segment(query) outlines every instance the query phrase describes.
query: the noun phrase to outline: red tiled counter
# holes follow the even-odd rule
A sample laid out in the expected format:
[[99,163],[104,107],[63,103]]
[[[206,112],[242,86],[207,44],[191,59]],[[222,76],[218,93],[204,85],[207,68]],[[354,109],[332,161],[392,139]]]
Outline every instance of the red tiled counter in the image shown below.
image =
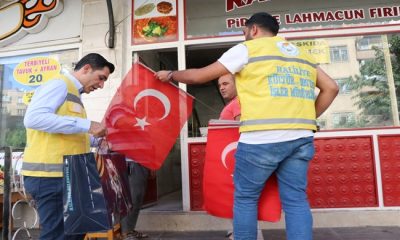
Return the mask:
[[366,137],[352,137],[329,139],[331,138],[315,139],[315,155],[313,160],[311,161],[308,178],[308,195],[312,208],[333,208],[356,207],[369,207],[378,206],[374,166],[372,138],[368,136]]
[[400,135],[391,135],[389,136],[378,136],[379,147],[380,161],[382,179],[383,193],[384,206],[400,206]]
[[203,189],[202,184],[203,178],[203,174],[205,155],[205,151],[206,143],[193,143],[189,145],[189,156],[190,187],[190,202],[191,210],[203,210]]
[[[400,129],[394,129],[399,134],[379,134],[381,130],[370,130],[362,131],[356,136],[316,137],[315,144],[316,153],[310,165],[308,180],[308,194],[312,208],[347,208],[400,206]],[[202,210],[203,199],[202,186],[205,151],[206,142],[190,142],[189,147],[190,196],[191,211]],[[379,185],[383,196],[383,202],[379,203],[378,190]],[[391,132],[393,129],[387,129],[382,132]],[[379,157],[378,162],[374,157]]]

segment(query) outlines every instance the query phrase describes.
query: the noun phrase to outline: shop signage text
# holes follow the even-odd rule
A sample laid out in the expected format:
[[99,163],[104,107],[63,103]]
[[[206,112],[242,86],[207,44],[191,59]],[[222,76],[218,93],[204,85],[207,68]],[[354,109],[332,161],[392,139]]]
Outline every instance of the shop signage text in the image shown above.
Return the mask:
[[224,0],[218,1],[212,0],[192,1],[186,0],[185,8],[186,30],[186,39],[213,37],[217,37],[241,35],[241,31],[249,17],[254,13],[265,11],[273,15],[279,21],[281,33],[310,31],[316,31],[332,29],[338,30],[343,29],[365,27],[373,26],[378,27],[386,27],[400,24],[400,5],[398,1],[382,0],[360,0],[334,1],[326,2],[318,0],[297,1],[289,0]]
[[292,41],[290,42],[294,44],[298,47],[300,47],[306,51],[311,55],[312,55],[314,59],[317,63],[321,63],[325,64],[326,63],[330,63],[330,57],[329,44],[326,40],[322,39],[316,39],[312,40],[304,40]]
[[[279,15],[273,15],[281,25],[283,19],[283,23],[288,25],[293,24],[300,24],[321,23],[347,21],[355,21],[365,19],[367,18],[372,19],[380,19],[398,17],[400,16],[400,6],[391,6],[387,7],[379,7],[369,8],[367,11],[363,9],[350,9],[331,11],[307,12],[298,13],[290,14],[285,14],[283,18]],[[238,28],[243,27],[248,17],[237,17],[233,18],[226,18],[226,27],[229,29],[234,28]]]
[[240,8],[252,5],[254,1],[255,2],[267,2],[271,0],[256,0],[258,1],[252,0],[226,0],[226,12],[229,12],[235,9],[236,8]]
[[33,86],[37,86],[42,84],[42,83],[47,81],[59,73],[61,68],[59,63],[55,59],[47,57],[35,57],[26,60],[18,64],[15,68],[13,73],[15,80],[24,85]]
[[[19,83],[26,86],[38,86],[53,78],[60,73],[61,67],[57,60],[47,57],[33,57],[19,63],[15,68],[13,72],[14,79]],[[23,97],[23,102],[28,105],[33,95],[33,91],[25,91]]]

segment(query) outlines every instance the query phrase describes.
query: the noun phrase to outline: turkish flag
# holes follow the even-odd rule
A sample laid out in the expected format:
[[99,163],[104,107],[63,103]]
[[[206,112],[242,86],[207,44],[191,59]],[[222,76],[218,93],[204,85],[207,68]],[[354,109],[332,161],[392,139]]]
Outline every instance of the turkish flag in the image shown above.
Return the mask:
[[185,92],[171,83],[164,83],[155,78],[153,71],[139,63],[135,63],[123,80],[119,88],[113,98],[106,112],[104,120],[107,128],[107,139],[112,145],[112,150],[125,154],[129,158],[133,159],[145,167],[155,170],[161,166],[176,141],[181,129],[191,114],[193,98]]
[[[234,189],[233,177],[235,160],[234,157],[239,137],[239,130],[237,122],[236,124],[220,124],[216,126],[209,123],[206,150],[206,155],[204,168],[203,185],[204,208],[210,214],[218,217],[233,218],[233,211]],[[261,220],[273,222],[279,221],[281,216],[281,207],[276,176],[273,174],[268,180],[262,193],[259,201],[258,212],[258,219]],[[223,123],[234,122],[234,121],[223,121],[215,120]]]

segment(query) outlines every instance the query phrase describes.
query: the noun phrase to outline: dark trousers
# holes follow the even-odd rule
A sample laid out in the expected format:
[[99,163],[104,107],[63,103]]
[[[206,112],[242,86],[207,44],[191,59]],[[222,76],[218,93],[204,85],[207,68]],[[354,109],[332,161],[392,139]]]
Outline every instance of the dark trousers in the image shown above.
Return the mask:
[[84,238],[84,235],[64,235],[63,206],[63,177],[32,177],[24,176],[24,188],[32,197],[36,201],[36,206],[39,216],[39,220],[41,229],[40,236],[40,240],[80,240]]
[[128,160],[128,178],[133,207],[130,213],[126,217],[122,219],[121,224],[121,229],[123,233],[127,233],[127,232],[135,230],[136,225],[139,214],[143,201],[144,196],[146,191],[147,184],[147,180],[149,175],[149,169],[148,169],[137,163]]

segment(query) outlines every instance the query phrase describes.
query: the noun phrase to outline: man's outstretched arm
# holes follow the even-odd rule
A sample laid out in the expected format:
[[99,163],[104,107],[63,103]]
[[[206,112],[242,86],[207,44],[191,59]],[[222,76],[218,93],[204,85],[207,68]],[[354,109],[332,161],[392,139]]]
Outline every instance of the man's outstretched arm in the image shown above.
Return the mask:
[[202,68],[184,70],[180,71],[167,71],[163,70],[155,73],[155,76],[161,81],[165,82],[173,80],[179,82],[189,84],[200,84],[216,79],[230,72],[219,62],[217,61],[207,66]]

